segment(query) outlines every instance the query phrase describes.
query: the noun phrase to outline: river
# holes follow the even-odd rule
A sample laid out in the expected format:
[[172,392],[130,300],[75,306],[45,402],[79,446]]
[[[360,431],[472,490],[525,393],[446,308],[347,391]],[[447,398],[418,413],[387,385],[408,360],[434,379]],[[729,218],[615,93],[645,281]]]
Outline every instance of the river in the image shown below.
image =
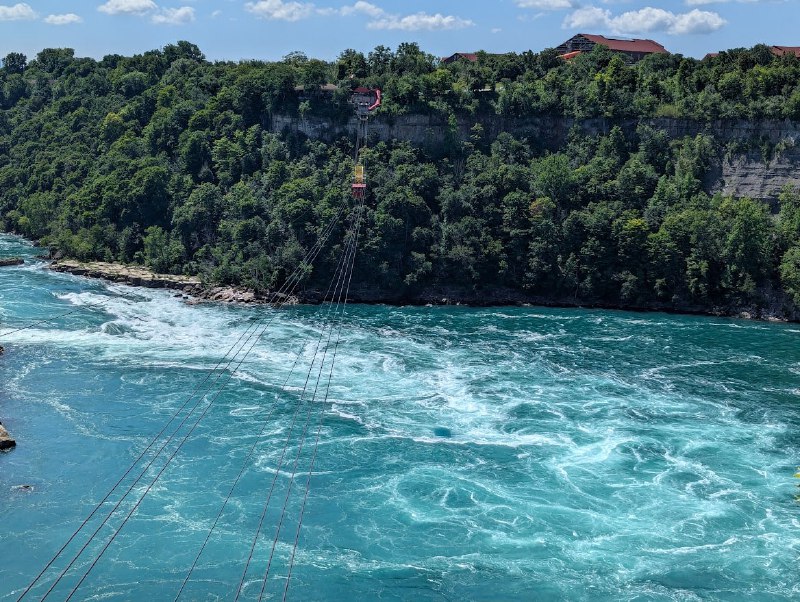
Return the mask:
[[[292,423],[326,306],[281,309],[188,304],[168,291],[132,288],[50,272],[25,240],[2,235],[0,257],[25,256],[26,265],[0,269],[0,417],[19,445],[0,459],[0,600],[16,600],[149,444],[190,397],[253,321],[270,312],[273,322],[224,387],[206,399],[208,411],[180,448],[181,430],[133,487],[133,469],[24,599],[40,599],[96,529],[97,534],[47,598],[64,601],[108,541],[112,541],[75,593],[75,600],[173,600],[205,540],[206,545],[182,593],[181,600],[233,600],[242,580],[241,600],[258,600],[268,565],[265,598],[282,599],[301,511],[303,515],[287,600],[799,600],[800,508],[794,474],[800,453],[800,326],[729,319],[574,309],[348,306],[327,401],[307,406],[323,412],[318,447],[314,440],[316,413],[303,447]],[[7,331],[55,315],[59,318],[9,335]],[[309,466],[316,447],[316,459],[303,505]],[[243,475],[220,513],[240,470]],[[132,492],[111,512],[126,489]],[[263,528],[252,546],[263,513]]]

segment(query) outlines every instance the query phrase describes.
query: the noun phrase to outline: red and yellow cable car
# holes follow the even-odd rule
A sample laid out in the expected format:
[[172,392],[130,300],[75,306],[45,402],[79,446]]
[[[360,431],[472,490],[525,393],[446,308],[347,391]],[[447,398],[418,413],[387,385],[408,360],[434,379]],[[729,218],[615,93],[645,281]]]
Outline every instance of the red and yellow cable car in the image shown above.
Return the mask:
[[352,187],[352,194],[354,199],[363,200],[366,194],[366,174],[361,152],[366,147],[368,132],[368,121],[371,113],[381,105],[381,89],[371,89],[363,87],[358,87],[352,93],[351,102],[355,107],[356,114],[358,118],[358,129],[354,163],[355,163]]

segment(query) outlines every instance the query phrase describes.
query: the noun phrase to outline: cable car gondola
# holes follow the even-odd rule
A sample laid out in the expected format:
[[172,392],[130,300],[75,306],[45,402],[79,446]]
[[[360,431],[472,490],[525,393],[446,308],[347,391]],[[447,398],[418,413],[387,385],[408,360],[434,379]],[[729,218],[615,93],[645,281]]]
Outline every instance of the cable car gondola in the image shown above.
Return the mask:
[[363,200],[366,194],[366,177],[365,168],[361,154],[362,149],[366,147],[368,132],[368,121],[373,111],[381,105],[381,90],[362,87],[354,88],[350,103],[354,105],[358,122],[357,139],[354,158],[354,173],[352,187],[353,198],[357,200]]

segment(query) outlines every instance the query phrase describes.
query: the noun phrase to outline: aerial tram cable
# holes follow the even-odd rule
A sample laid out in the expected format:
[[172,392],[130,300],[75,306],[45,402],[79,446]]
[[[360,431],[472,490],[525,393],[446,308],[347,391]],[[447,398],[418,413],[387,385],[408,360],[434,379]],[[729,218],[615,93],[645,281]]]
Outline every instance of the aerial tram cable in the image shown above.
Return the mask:
[[[184,403],[173,415],[161,431],[155,436],[118,481],[89,515],[61,548],[23,592],[18,599],[18,602],[28,593],[33,586],[41,577],[66,548],[111,495],[125,478],[128,476],[135,466],[153,446],[177,417],[186,407],[198,391],[211,377],[222,364],[226,358],[241,341],[248,331],[257,326],[261,320],[257,320],[255,323],[251,324],[242,333],[239,338],[212,370],[206,375],[205,379],[198,384]],[[322,243],[320,247],[323,245],[339,218],[344,209],[342,208],[336,218],[324,232]],[[320,248],[312,248],[307,256],[313,260]],[[302,262],[286,282],[292,280],[295,273],[299,275],[302,266]],[[227,369],[239,352],[236,353],[223,369]],[[158,455],[159,451],[144,470],[146,471]],[[284,287],[274,294],[279,294]],[[122,500],[120,501],[112,512],[112,514]],[[135,486],[139,479],[130,487]],[[126,494],[130,492],[130,488]],[[89,541],[94,538],[92,536]],[[217,380],[220,380],[218,375]]]
[[[282,509],[272,546],[270,557],[262,582],[259,598],[259,602],[263,599],[274,554],[277,546],[296,475],[303,448],[304,448],[325,364],[325,360],[331,346],[331,340],[335,326],[332,322],[328,335],[322,360],[320,364],[312,397],[307,404],[308,408],[305,421]],[[352,277],[358,238],[361,224],[361,211],[353,238],[351,256],[349,262],[349,272],[347,276],[347,284],[340,289],[337,304],[337,314],[340,302],[342,309],[338,316],[338,331],[331,358],[328,382],[324,400],[320,406],[317,432],[310,470],[313,470],[325,409],[324,405],[327,400],[337,350],[341,334],[342,319],[345,313],[350,284]],[[301,523],[310,484],[310,474],[306,482],[305,492],[290,562],[293,563],[298,542]],[[288,590],[289,571],[284,592],[284,600]],[[363,212],[363,200],[361,209]]]
[[[179,600],[193,573],[199,560],[209,541],[222,515],[249,463],[262,439],[271,418],[277,405],[277,400],[270,407],[266,415],[263,419],[261,428],[242,463],[240,469],[227,494],[205,538],[192,563],[174,599],[175,601]],[[303,347],[310,337],[306,337],[296,355],[292,366],[280,390],[285,391],[301,357]],[[342,268],[343,261],[340,260],[335,273],[328,286],[327,290],[323,296],[323,300],[327,298],[330,292],[337,275]]]
[[88,307],[96,307],[100,304],[87,304],[82,306],[60,314],[51,317],[38,320],[21,327],[6,332],[0,333],[0,338],[2,338],[15,333],[27,330],[41,324],[53,322],[59,319],[86,309]]
[[[345,295],[345,305],[352,275],[358,235],[360,228],[366,193],[366,181],[364,164],[362,152],[366,145],[368,137],[368,123],[371,112],[380,107],[382,98],[380,89],[371,90],[367,88],[356,88],[350,101],[355,107],[357,118],[357,139],[354,154],[354,178],[352,186],[352,197],[359,202],[359,210],[354,235],[351,239],[351,257],[349,261],[349,274],[347,288]],[[259,600],[263,598],[265,588],[284,517],[302,448],[304,444],[313,405],[316,395],[330,342],[330,338],[333,331],[332,324],[328,338],[316,382],[312,399],[309,403],[309,408],[301,440],[295,461],[281,515],[272,546],[268,563],[262,583]],[[246,567],[236,597],[237,601],[247,572]],[[279,465],[273,480],[273,488],[281,467]],[[338,310],[342,289],[340,288],[335,315]],[[313,359],[312,364],[309,368],[309,375],[313,367]],[[269,503],[269,496],[262,518]],[[287,440],[291,437],[292,425]],[[288,580],[284,596],[288,590]],[[257,540],[259,531],[253,541]],[[297,536],[299,539],[299,524]],[[294,551],[291,558],[293,563]],[[338,336],[336,345],[338,346]]]
[[[322,372],[323,372],[327,354],[330,349],[330,341],[334,326],[333,321],[331,323],[318,372],[312,398],[305,402],[308,408],[299,445],[280,518],[273,541],[259,596],[262,599],[273,560],[282,525],[286,512],[286,506],[291,493],[291,489],[308,427],[313,405],[315,401]],[[262,519],[255,537],[254,543],[259,536],[265,514],[271,498],[277,477],[280,473],[283,463],[283,455],[277,467],[269,495],[262,515]],[[351,277],[353,264],[352,260],[355,252],[355,236],[352,236],[348,252],[349,256],[347,262],[349,275],[345,273],[345,280]],[[304,388],[303,394],[299,400],[284,448],[284,452],[290,441],[299,410],[303,404],[306,388]],[[342,292],[345,285],[341,284],[335,294],[337,298],[334,316],[337,316],[342,300]],[[315,361],[312,361],[307,378],[307,382],[314,368]],[[326,334],[323,330],[321,337]]]
[[[242,590],[252,558],[256,544],[263,528],[265,518],[284,462],[288,446],[291,441],[300,410],[304,403],[308,389],[310,379],[316,363],[322,341],[325,337],[326,328],[323,328],[320,332],[315,350],[308,371],[303,389],[295,405],[291,424],[279,458],[267,497],[260,517],[257,529],[252,541],[248,558],[242,574],[235,599],[236,601],[240,597]],[[352,245],[347,245],[343,258],[345,267],[339,277],[330,300],[331,313],[335,315],[338,310],[339,302],[341,298],[341,286],[345,278],[351,252]],[[333,305],[333,299],[338,296],[336,306]],[[324,361],[327,350],[323,352],[322,363]],[[314,399],[305,401],[305,404],[312,403]],[[270,563],[273,558],[270,554]]]
[[[140,497],[130,512],[94,561],[79,583],[70,594],[70,599],[84,579],[93,568],[135,511],[174,458],[183,445],[216,400],[246,358],[249,353],[272,322],[275,316],[273,315],[244,354],[205,409],[162,468]],[[117,510],[122,502],[148,470],[166,447],[184,425],[189,418],[199,406],[203,396],[207,395],[210,390],[206,390],[189,413],[165,442],[111,511],[93,533],[78,553],[61,573],[42,600],[48,596],[92,541],[99,531]],[[284,294],[287,289],[291,295],[297,285],[303,269],[302,263],[295,271],[298,276],[290,287],[284,286],[275,293],[274,297]],[[255,329],[247,338],[242,346],[226,365],[227,369],[255,334]],[[216,384],[225,372],[223,370],[217,377],[212,386]],[[318,253],[322,244],[312,253],[312,260]],[[286,301],[282,301],[275,305],[280,308]],[[263,318],[256,323],[263,322]]]
[[221,394],[225,386],[231,379],[260,339],[273,320],[273,316],[246,351],[226,380],[182,439],[157,474],[147,486],[144,492],[139,498],[107,542],[93,560],[78,582],[70,592],[65,601],[71,600],[74,595],[127,523],[156,483],[160,478],[199,424],[206,415],[216,400]]
[[[354,258],[353,258],[344,298],[344,304],[339,323],[336,341],[334,345],[333,354],[328,375],[324,397],[320,408],[317,428],[314,443],[313,451],[305,484],[305,488],[290,558],[282,600],[286,602],[290,581],[298,547],[301,529],[310,490],[310,483],[316,460],[325,410],[329,395],[335,361],[341,337],[343,319],[346,308],[353,272]],[[268,575],[265,575],[262,587],[262,595],[265,588]],[[357,228],[354,255],[357,249],[358,233]]]
[[[22,600],[53,564],[135,467],[158,441],[168,428],[177,418],[195,396],[199,390],[223,364],[226,357],[234,350],[249,331],[257,329],[263,318],[250,324],[217,364],[196,387],[184,403],[173,415],[161,431],[154,437],[126,471],[78,528],[18,597],[17,602]],[[278,290],[272,294],[273,301],[281,298],[281,295],[291,295],[299,283],[303,272],[315,259],[335,228],[345,210],[343,205],[332,219],[305,257],[290,276]],[[89,539],[79,553],[65,570],[59,576],[45,597],[49,594],[88,545],[102,526],[102,524]],[[103,523],[107,521],[159,454],[159,450],[137,480],[128,490]],[[242,347],[223,367],[223,371],[229,368],[236,356],[241,352]],[[285,300],[272,305],[278,308],[285,304]],[[182,427],[179,426],[171,437]],[[219,380],[221,373],[214,382]],[[200,402],[199,398],[195,408]]]
[[[259,522],[255,535],[251,544],[248,557],[236,592],[235,601],[240,597],[257,542],[262,529],[265,518],[285,456],[297,418],[299,410],[303,403],[311,375],[325,332],[324,326],[319,335],[303,389],[295,406],[291,424],[281,454]],[[341,284],[344,280],[351,252],[351,241],[348,240],[339,262],[339,268],[332,279],[325,297],[326,300],[332,286],[334,291],[331,297],[331,304],[328,311],[328,315],[335,312],[332,305],[333,299],[341,288]]]

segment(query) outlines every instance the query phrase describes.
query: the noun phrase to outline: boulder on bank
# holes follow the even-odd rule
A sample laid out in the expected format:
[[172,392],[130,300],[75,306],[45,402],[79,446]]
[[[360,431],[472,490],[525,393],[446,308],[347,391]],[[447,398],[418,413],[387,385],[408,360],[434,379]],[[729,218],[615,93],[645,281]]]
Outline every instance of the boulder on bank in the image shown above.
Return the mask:
[[0,258],[0,267],[15,266],[24,264],[24,259],[17,257],[12,257],[10,258]]
[[10,435],[1,422],[0,425],[0,450],[8,450],[16,446],[16,442]]

